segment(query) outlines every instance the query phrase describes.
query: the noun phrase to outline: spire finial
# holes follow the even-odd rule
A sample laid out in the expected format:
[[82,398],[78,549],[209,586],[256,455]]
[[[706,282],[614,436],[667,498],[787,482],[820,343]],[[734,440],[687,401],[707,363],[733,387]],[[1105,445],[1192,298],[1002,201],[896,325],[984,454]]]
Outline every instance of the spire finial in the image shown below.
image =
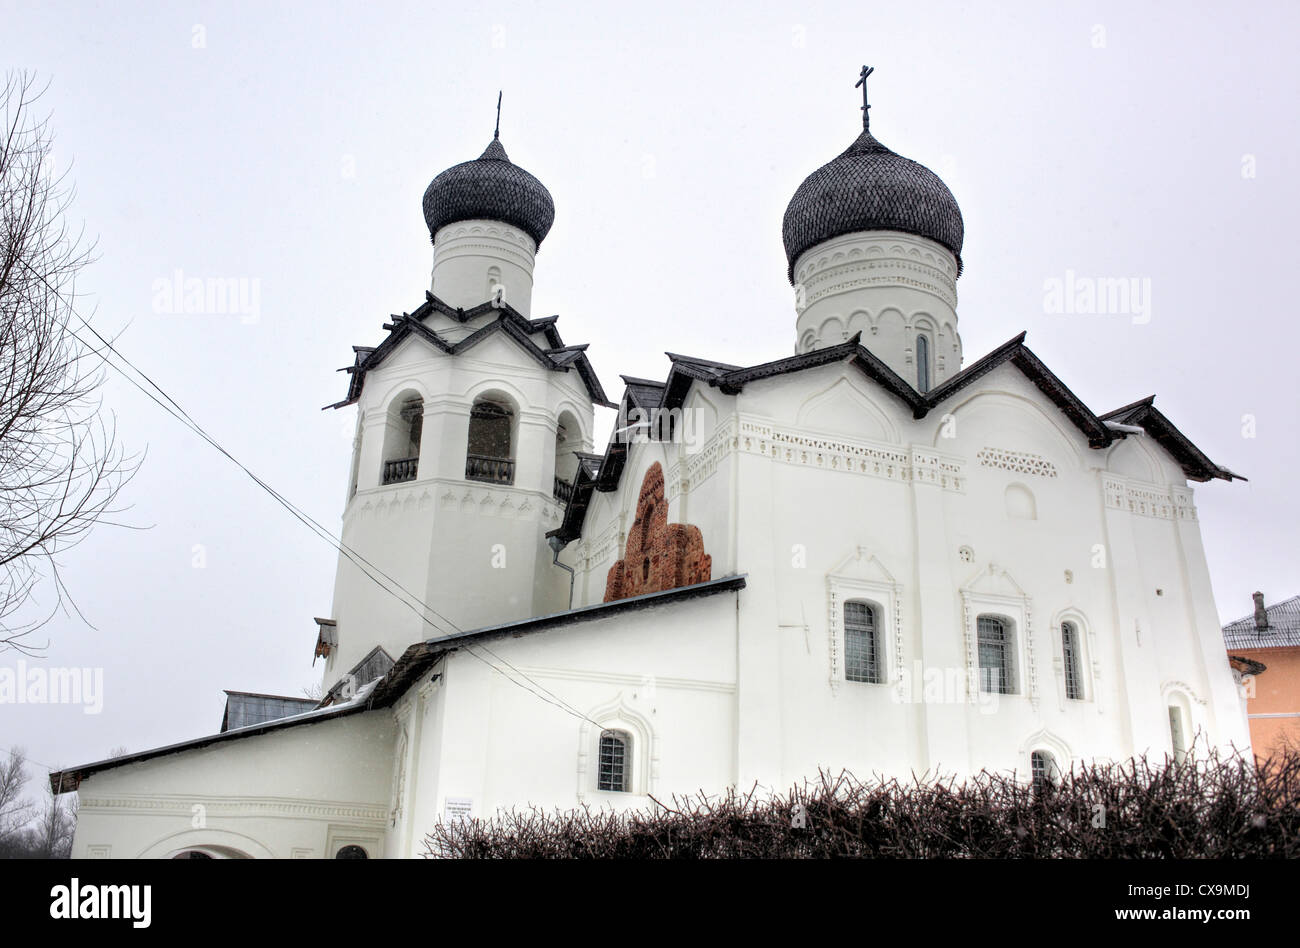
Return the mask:
[[866,79],[874,72],[874,67],[870,67],[863,65],[861,69],[859,81],[855,83],[855,87],[861,86],[863,91],[863,105],[861,109],[863,113],[863,126],[864,130],[869,130],[869,112],[870,106],[868,102]]
[[500,116],[502,95],[502,91],[499,90],[497,107],[496,124],[494,131],[494,140],[499,140],[499,134]]

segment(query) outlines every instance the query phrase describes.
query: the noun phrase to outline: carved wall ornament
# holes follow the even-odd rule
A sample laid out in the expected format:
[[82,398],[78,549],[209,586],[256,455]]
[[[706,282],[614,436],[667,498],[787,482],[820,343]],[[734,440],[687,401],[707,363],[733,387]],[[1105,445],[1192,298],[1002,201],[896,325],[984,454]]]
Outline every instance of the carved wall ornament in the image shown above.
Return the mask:
[[977,459],[982,466],[1007,470],[1017,473],[1054,478],[1058,477],[1057,467],[1048,460],[1037,454],[992,447],[984,447],[977,454]]

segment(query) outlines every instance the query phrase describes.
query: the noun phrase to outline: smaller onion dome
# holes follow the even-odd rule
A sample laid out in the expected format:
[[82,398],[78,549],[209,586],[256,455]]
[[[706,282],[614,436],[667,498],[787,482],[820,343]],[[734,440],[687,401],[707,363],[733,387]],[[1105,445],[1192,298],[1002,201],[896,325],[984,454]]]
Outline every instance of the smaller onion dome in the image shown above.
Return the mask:
[[795,263],[801,254],[826,240],[849,233],[878,230],[895,230],[934,240],[948,249],[956,258],[960,274],[964,227],[962,216],[953,194],[938,176],[922,165],[890,151],[865,129],[847,150],[808,176],[797,189],[786,210],[783,223],[783,239],[792,283]]
[[498,138],[494,138],[478,159],[457,164],[436,176],[425,191],[422,203],[424,217],[431,236],[448,224],[463,220],[486,219],[510,224],[528,233],[539,247],[554,221],[554,202],[549,192],[536,177],[510,161]]

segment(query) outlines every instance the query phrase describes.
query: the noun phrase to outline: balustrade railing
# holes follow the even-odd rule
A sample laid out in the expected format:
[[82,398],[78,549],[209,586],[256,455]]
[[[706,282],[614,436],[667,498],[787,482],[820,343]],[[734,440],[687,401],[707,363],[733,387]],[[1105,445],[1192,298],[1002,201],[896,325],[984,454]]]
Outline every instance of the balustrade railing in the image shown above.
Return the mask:
[[465,473],[465,479],[500,484],[513,484],[515,465],[513,460],[500,458],[488,457],[470,454],[467,458]]
[[418,457],[399,459],[385,462],[383,470],[383,485],[412,480],[416,479],[418,466]]

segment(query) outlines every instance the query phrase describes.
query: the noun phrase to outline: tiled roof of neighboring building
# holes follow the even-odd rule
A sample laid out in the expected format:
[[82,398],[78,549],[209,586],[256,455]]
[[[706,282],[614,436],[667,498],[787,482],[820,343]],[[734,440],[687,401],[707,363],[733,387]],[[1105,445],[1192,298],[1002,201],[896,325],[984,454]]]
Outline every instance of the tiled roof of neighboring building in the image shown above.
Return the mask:
[[1268,627],[1261,631],[1257,627],[1254,613],[1223,626],[1224,642],[1229,649],[1252,649],[1282,647],[1300,647],[1300,595],[1265,607]]

